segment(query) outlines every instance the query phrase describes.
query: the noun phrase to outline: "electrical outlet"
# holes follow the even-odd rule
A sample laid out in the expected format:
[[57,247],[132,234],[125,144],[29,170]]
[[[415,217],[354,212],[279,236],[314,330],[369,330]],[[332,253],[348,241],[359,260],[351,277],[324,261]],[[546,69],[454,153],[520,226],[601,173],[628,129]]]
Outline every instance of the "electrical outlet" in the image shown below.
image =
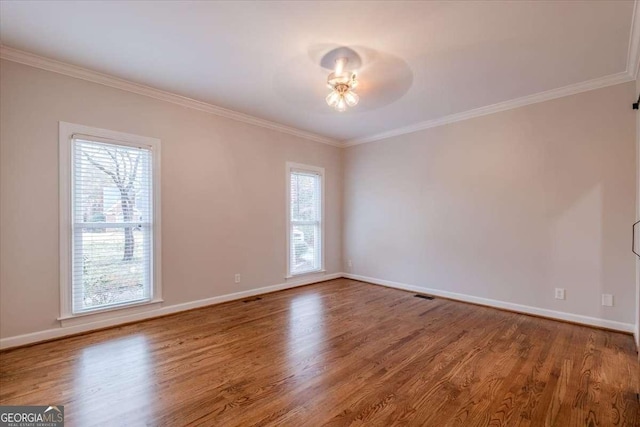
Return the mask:
[[353,266],[352,260],[349,259],[347,262],[347,266],[350,268],[354,267]]
[[235,283],[240,283],[241,279],[241,275],[238,273],[236,273],[235,276]]
[[564,300],[565,298],[565,289],[563,288],[555,288],[555,299]]
[[609,307],[613,306],[613,295],[609,294],[602,294],[602,306],[609,306]]

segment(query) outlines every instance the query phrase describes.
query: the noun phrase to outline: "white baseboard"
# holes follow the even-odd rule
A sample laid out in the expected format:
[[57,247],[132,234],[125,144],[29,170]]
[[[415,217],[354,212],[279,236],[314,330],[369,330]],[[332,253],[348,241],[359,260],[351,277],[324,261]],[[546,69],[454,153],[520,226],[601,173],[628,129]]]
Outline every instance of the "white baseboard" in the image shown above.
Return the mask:
[[343,277],[388,287],[419,293],[423,293],[459,301],[466,302],[528,314],[565,321],[615,330],[628,333],[633,333],[635,329],[635,325],[609,320],[574,314],[518,304],[457,293],[411,285],[385,280],[345,273]]
[[471,303],[554,319],[610,329],[628,333],[635,333],[635,325],[603,319],[562,312],[463,294],[422,287],[347,273],[335,273],[319,276],[306,277],[298,280],[291,280],[285,283],[224,295],[174,305],[166,306],[157,309],[73,326],[56,328],[0,339],[0,350],[39,342],[118,325],[152,318],[254,296],[344,277],[369,283],[417,293],[423,293]]
[[0,350],[25,345],[104,328],[115,326],[126,323],[138,321],[180,312],[188,310],[259,295],[343,277],[344,273],[334,273],[332,274],[316,275],[294,280],[289,280],[285,283],[224,295],[178,304],[162,307],[158,309],[120,316],[98,321],[65,327],[55,328],[22,335],[14,336],[0,339]]

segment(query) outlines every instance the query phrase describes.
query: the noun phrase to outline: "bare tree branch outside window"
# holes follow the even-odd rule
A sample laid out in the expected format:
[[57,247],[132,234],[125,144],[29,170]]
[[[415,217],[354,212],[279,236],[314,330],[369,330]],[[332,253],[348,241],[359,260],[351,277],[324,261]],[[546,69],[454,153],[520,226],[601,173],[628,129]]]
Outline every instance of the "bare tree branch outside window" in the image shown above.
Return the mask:
[[[140,160],[140,154],[133,156],[127,151],[121,150],[115,148],[101,148],[99,152],[103,152],[107,156],[98,156],[102,159],[111,158],[112,165],[106,165],[102,164],[91,154],[85,151],[83,153],[89,162],[94,166],[110,177],[120,192],[120,200],[123,219],[124,223],[130,223],[134,221],[135,196],[135,184],[137,177]],[[135,242],[133,232],[135,227],[126,227],[124,230],[124,242],[123,261],[129,261],[133,259],[134,254]]]

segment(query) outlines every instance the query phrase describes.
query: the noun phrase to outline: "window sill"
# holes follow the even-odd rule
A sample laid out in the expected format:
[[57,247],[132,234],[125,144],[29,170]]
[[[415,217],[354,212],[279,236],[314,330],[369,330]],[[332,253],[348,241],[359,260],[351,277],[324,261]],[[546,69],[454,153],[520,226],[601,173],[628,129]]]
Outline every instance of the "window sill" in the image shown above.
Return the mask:
[[321,269],[319,270],[315,270],[297,274],[293,275],[289,275],[285,276],[286,280],[313,275],[325,274],[327,270]]
[[72,326],[82,324],[94,322],[149,311],[159,308],[164,301],[163,299],[158,298],[148,301],[111,307],[105,309],[75,314],[65,314],[56,319],[60,322],[62,327]]

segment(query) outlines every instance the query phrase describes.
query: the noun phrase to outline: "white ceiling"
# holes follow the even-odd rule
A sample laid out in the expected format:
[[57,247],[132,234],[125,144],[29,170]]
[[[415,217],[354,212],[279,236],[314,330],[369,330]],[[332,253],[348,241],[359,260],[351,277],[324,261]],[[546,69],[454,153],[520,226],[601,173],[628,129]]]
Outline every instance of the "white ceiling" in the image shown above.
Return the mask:
[[[272,2],[108,1],[77,2],[57,1],[28,2],[0,1],[0,41],[5,45],[142,84],[338,140],[362,138],[481,107],[626,71],[634,1],[400,2]],[[359,71],[361,104],[341,114],[325,105],[327,71],[319,65],[322,55],[339,46],[349,46],[361,55],[363,63]]]

